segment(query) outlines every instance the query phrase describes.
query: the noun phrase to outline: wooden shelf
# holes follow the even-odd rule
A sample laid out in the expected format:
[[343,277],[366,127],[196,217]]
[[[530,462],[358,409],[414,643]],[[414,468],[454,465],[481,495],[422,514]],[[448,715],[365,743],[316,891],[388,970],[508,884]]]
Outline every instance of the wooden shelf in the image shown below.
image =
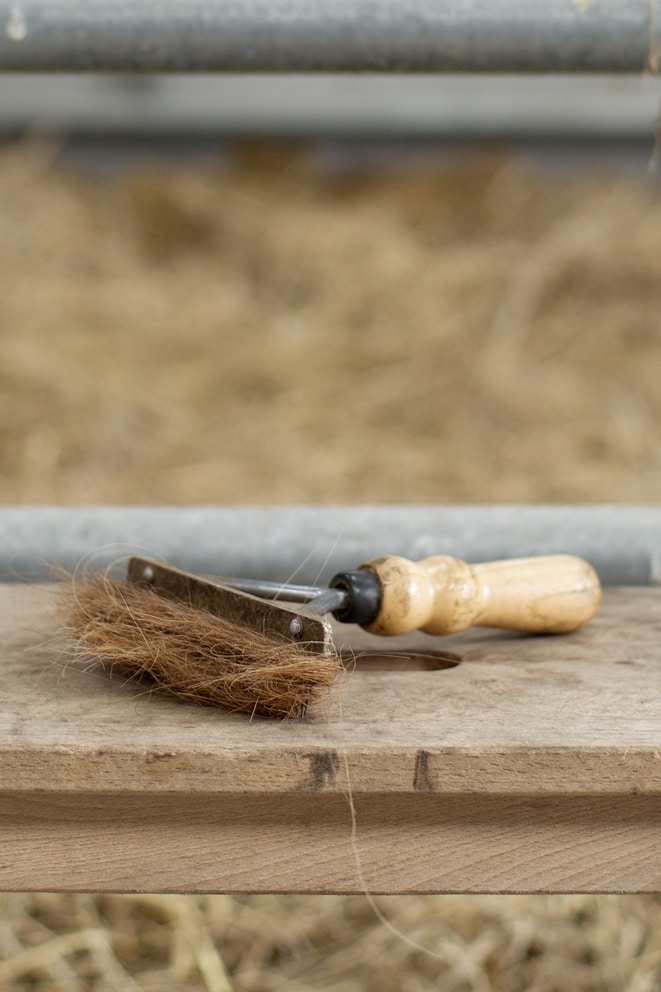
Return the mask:
[[[417,635],[405,645],[442,647],[461,656],[460,665],[442,671],[354,671],[306,722],[274,722],[184,704],[147,692],[99,669],[76,670],[50,642],[55,628],[53,587],[0,586],[1,713],[0,724],[0,886],[1,890],[249,892],[361,892],[360,869],[370,892],[661,891],[661,590],[646,588],[609,589],[597,618],[582,631],[561,637],[531,637],[475,630],[443,640]],[[366,635],[345,628],[337,632],[350,645],[366,644]],[[349,782],[357,811],[353,843]],[[393,640],[370,639],[375,648],[392,649]]]

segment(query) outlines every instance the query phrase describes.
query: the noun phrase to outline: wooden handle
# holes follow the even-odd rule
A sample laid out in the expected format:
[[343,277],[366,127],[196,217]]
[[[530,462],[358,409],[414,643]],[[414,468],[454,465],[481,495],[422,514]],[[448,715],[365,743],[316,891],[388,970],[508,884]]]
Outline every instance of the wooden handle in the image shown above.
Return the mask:
[[374,634],[395,635],[419,629],[431,634],[448,634],[458,632],[473,624],[537,633],[559,633],[573,631],[588,621],[598,609],[601,592],[599,580],[594,570],[586,561],[571,555],[548,556],[506,560],[473,565],[449,556],[433,556],[414,562],[401,557],[385,556],[372,559],[361,565],[376,574],[381,587],[381,607],[377,618],[365,628]]

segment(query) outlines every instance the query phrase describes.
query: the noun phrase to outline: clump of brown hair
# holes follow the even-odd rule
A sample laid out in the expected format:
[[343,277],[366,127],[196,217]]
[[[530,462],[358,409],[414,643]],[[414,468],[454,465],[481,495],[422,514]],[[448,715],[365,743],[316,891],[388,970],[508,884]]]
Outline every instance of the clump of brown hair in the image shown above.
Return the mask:
[[75,580],[65,591],[62,606],[64,633],[72,640],[74,658],[85,661],[93,659],[105,662],[129,677],[150,679],[154,686],[189,701],[257,715],[294,718],[304,716],[309,706],[322,698],[330,688],[342,664],[338,655],[317,655],[298,645],[249,630],[182,602],[165,599],[149,589],[115,580],[102,573]]

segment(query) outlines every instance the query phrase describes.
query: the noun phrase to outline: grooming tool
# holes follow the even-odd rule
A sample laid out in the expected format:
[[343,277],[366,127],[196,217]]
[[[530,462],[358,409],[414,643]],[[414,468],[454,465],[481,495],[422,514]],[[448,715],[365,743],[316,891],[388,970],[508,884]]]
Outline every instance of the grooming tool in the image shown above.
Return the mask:
[[[419,629],[436,635],[457,632],[473,623],[531,632],[555,633],[572,631],[590,619],[598,607],[600,586],[592,567],[574,556],[563,555],[487,563],[471,566],[454,558],[436,555],[415,563],[396,556],[373,558],[355,570],[338,573],[327,588],[195,576],[162,563],[136,557],[130,559],[126,583],[100,573],[78,579],[62,590],[63,633],[71,642],[74,659],[105,663],[128,679],[139,679],[180,699],[262,716],[303,717],[310,705],[323,699],[344,667],[341,655],[335,650],[329,614],[341,622],[357,624],[376,634],[396,635]],[[428,659],[436,669],[453,663],[449,657]]]
[[552,555],[470,565],[452,556],[431,556],[416,562],[395,555],[372,558],[357,569],[336,573],[328,588],[277,583],[250,579],[202,578],[145,558],[130,558],[127,581],[150,589],[163,597],[186,602],[249,629],[295,642],[321,654],[332,652],[332,629],[326,617],[328,613],[341,622],[357,624],[375,634],[391,636],[419,630],[432,634],[451,634],[474,624],[534,633],[567,633],[586,623],[597,610],[601,591],[598,577],[588,562],[571,555]]

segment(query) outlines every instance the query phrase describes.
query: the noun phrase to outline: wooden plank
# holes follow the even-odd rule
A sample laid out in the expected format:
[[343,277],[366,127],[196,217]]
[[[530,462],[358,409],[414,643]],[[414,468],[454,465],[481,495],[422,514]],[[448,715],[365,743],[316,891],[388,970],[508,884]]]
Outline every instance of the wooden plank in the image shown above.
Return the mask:
[[481,892],[661,892],[661,796],[605,797],[466,796],[356,794],[356,844],[353,848],[350,811],[346,797],[337,794],[253,795],[151,794],[123,793],[70,796],[50,792],[15,794],[3,798],[0,817],[0,886],[5,890],[196,892],[438,893]]
[[459,667],[433,672],[357,672],[349,676],[307,722],[277,722],[174,702],[98,670],[67,669],[67,658],[48,643],[54,631],[52,589],[15,586],[0,587],[0,640],[3,644],[0,750],[3,788],[20,790],[125,791],[128,776],[135,791],[246,792],[342,791],[347,788],[340,758],[348,759],[353,789],[368,792],[413,792],[423,787],[444,792],[524,793],[661,791],[661,767],[656,759],[661,740],[660,591],[651,589],[608,591],[597,619],[576,634],[559,637],[530,637],[475,629],[454,637],[440,639],[419,635],[406,639],[381,639],[339,630],[346,643],[371,643],[386,651],[407,644],[442,646],[463,658]]
[[[661,591],[656,589],[607,589],[600,613],[586,629],[563,637],[531,637],[473,630],[441,642],[463,659],[457,667],[439,671],[359,671],[349,674],[321,710],[301,724],[252,719],[152,696],[99,670],[73,670],[50,643],[54,628],[52,587],[0,587],[0,887],[6,889],[189,891],[362,892],[357,853],[367,887],[374,892],[547,891],[661,891]],[[356,804],[356,845],[352,845],[349,784]],[[337,632],[353,645],[366,636],[347,629]],[[417,635],[405,643],[439,645],[438,640]]]

